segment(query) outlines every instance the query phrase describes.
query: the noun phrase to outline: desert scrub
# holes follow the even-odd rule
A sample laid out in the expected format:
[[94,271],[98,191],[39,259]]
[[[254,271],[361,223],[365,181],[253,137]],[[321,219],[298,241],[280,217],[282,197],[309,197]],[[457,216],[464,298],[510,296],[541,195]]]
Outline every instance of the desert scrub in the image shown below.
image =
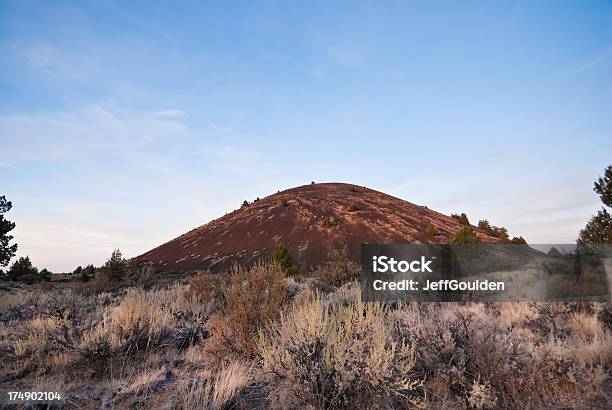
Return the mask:
[[260,331],[257,343],[257,350],[263,371],[270,376],[270,402],[273,407],[281,408],[286,407],[345,408],[354,407],[394,407],[402,405],[419,405],[423,402],[420,393],[421,380],[413,376],[415,345],[407,339],[397,340],[392,336],[393,323],[389,322],[386,309],[380,304],[367,304],[359,300],[348,306],[331,306],[327,309],[320,296],[314,296],[294,304],[288,312],[282,315],[279,321]]
[[249,269],[237,268],[231,273],[230,285],[224,304],[219,313],[212,316],[209,322],[212,337],[207,346],[208,357],[216,362],[225,361],[232,355],[245,356],[252,356],[255,349],[255,337],[260,327],[279,317],[283,305],[287,298],[287,283],[285,279],[285,272],[276,264],[257,264]]
[[202,303],[213,303],[215,307],[220,305],[224,302],[225,296],[229,287],[229,281],[226,275],[204,273],[200,273],[190,279],[188,288],[186,291],[186,298],[195,298]]
[[[560,304],[504,303],[496,304],[432,304],[406,304],[392,313],[398,322],[397,331],[402,332],[409,328],[417,343],[416,369],[426,375],[425,389],[428,393],[428,404],[434,407],[511,408],[539,408],[543,406],[560,406],[580,408],[603,398],[603,385],[612,365],[612,340],[609,333],[603,329],[592,313],[567,313],[571,307]],[[533,333],[529,327],[543,321],[542,314],[556,318],[557,326],[545,326],[546,333]]]
[[155,344],[168,328],[171,322],[170,314],[160,309],[151,296],[141,290],[130,290],[118,306],[111,307],[104,315],[101,322],[85,335],[81,346],[86,356],[104,356],[112,351],[128,348],[136,348]]
[[361,267],[349,258],[348,249],[349,248],[345,247],[344,248],[331,251],[328,256],[328,260],[321,266],[319,268],[319,283],[321,288],[325,290],[340,286],[346,283],[360,279],[361,273]]
[[101,320],[84,335],[81,348],[86,357],[103,358],[115,351],[154,347],[164,340],[175,343],[177,347],[182,348],[192,344],[198,343],[208,337],[206,323],[210,314],[212,303],[202,303],[194,296],[187,294],[185,286],[176,285],[169,288],[146,292],[141,289],[130,289],[118,305],[108,305],[101,315]]

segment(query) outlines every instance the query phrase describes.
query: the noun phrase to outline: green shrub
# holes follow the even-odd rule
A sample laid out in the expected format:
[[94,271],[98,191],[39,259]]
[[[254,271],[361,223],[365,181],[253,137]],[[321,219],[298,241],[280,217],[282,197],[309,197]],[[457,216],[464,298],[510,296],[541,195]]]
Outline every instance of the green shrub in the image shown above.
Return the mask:
[[482,230],[491,236],[495,236],[494,227],[490,224],[488,220],[484,219],[485,220],[479,220],[478,223],[478,228]]
[[273,251],[270,258],[270,263],[278,265],[285,273],[287,275],[292,275],[297,272],[297,268],[288,250],[283,244],[279,244]]
[[30,282],[37,281],[38,277],[38,269],[32,265],[31,261],[28,255],[24,257],[21,257],[15,261],[11,267],[8,272],[8,276],[10,280],[17,281],[22,280]]
[[464,227],[456,233],[450,243],[458,245],[469,244],[476,244],[481,243],[481,239],[478,237],[476,235],[472,228],[468,227]]
[[41,270],[38,275],[39,275],[40,279],[44,280],[45,281],[50,281],[51,279],[51,272],[45,268]]

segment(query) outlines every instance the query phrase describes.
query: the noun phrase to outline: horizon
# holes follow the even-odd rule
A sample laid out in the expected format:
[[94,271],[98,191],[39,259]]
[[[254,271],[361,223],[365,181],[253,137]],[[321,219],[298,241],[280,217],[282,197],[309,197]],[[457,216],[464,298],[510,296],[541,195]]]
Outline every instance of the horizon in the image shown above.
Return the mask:
[[56,272],[68,272],[91,263],[99,267],[117,247],[128,257],[136,256],[240,207],[241,202],[311,182],[338,181],[367,187],[446,214],[465,212],[474,226],[480,218],[508,228],[511,237],[521,235],[530,243],[573,243],[590,217],[602,206],[592,184],[612,161],[612,3],[508,2],[434,5],[425,3],[287,4],[271,2],[166,6],[160,3],[87,2],[83,4],[0,1],[0,193],[14,204],[6,218],[16,223],[13,242],[19,245],[17,257],[29,255],[35,265]]

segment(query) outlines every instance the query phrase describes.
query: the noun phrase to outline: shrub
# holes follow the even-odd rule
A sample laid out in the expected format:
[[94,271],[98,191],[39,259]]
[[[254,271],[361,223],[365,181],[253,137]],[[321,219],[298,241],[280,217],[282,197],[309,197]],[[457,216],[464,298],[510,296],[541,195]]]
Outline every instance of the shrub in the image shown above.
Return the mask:
[[439,233],[439,232],[436,226],[430,223],[427,227],[425,231],[426,235],[433,237],[437,236]]
[[327,217],[326,219],[325,217],[321,224],[323,228],[330,228],[336,225],[337,223],[337,222],[334,217]]
[[599,312],[597,318],[598,316],[598,320],[602,323],[602,326],[612,332],[612,303],[606,303]]
[[51,272],[45,268],[41,270],[38,275],[39,275],[40,279],[46,281],[50,281],[51,279]]
[[521,236],[517,236],[519,237],[513,237],[511,241],[511,243],[515,244],[526,245],[527,245],[527,241]]
[[336,249],[330,252],[328,259],[323,265],[319,267],[319,283],[325,288],[341,286],[345,283],[359,279],[361,274],[361,269],[358,264],[350,260],[348,253],[348,249],[346,246],[340,250]]
[[147,293],[141,290],[129,290],[119,305],[111,308],[104,316],[102,322],[89,332],[84,335],[81,348],[86,357],[99,358],[118,350],[127,349],[133,349],[156,344],[168,329],[172,321],[172,317],[168,311],[160,308],[152,293]]
[[249,205],[249,202],[246,200],[245,199],[241,205],[241,208],[246,207]]
[[479,229],[483,230],[485,232],[490,236],[495,236],[494,227],[490,224],[488,220],[484,219],[485,220],[479,220],[477,225]]
[[506,243],[510,242],[508,232],[506,228],[504,227],[493,227],[494,235],[496,237],[500,239],[502,243]]
[[186,293],[186,298],[194,298],[201,303],[210,303],[217,308],[223,304],[229,283],[226,276],[221,275],[201,273],[191,278],[189,283],[189,287]]
[[288,207],[289,205],[288,201],[286,199],[282,199],[279,203],[280,207]]
[[464,213],[459,214],[451,214],[451,217],[455,219],[460,223],[463,225],[468,226],[470,225],[467,215]]
[[458,245],[471,244],[476,244],[481,243],[481,238],[477,237],[472,228],[466,226],[457,232],[453,238],[450,243]]
[[283,244],[279,244],[273,251],[270,258],[270,264],[276,264],[284,271],[286,275],[292,275],[297,272],[297,268],[288,250]]
[[8,272],[8,276],[10,280],[17,281],[21,280],[29,282],[36,282],[38,279],[38,269],[32,265],[29,256],[24,256],[26,257],[21,257],[15,261],[11,267]]
[[207,351],[214,360],[226,360],[232,353],[249,356],[253,354],[255,347],[254,337],[259,327],[278,317],[282,306],[286,298],[286,287],[285,274],[277,264],[257,264],[248,270],[244,269],[236,269],[231,273],[230,284],[222,311],[222,315],[216,315],[212,317],[209,323],[213,336],[212,340],[207,346]]
[[393,325],[387,318],[387,312],[382,304],[357,302],[347,306],[337,306],[327,309],[318,296],[301,303],[296,303],[288,313],[281,316],[280,321],[259,332],[257,348],[263,370],[271,376],[270,400],[273,407],[310,408],[395,408],[400,403],[421,404],[419,388],[422,384],[413,374],[415,345],[406,339],[395,340],[393,336]]
[[79,280],[83,282],[89,282],[95,275],[95,268],[93,265],[89,264],[83,269],[81,269],[80,273]]

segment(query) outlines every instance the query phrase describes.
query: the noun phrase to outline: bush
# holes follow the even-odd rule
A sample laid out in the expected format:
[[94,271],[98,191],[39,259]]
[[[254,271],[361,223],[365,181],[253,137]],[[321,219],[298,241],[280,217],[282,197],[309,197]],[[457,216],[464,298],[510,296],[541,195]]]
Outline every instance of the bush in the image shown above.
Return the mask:
[[450,243],[458,245],[471,244],[476,244],[481,243],[481,239],[478,237],[476,235],[472,228],[468,227],[464,227],[456,233]]
[[504,227],[493,227],[494,235],[495,237],[499,238],[502,243],[506,243],[510,242],[508,232],[506,228]]
[[350,260],[348,253],[348,249],[345,245],[345,248],[333,250],[328,256],[328,260],[319,268],[319,283],[324,288],[337,287],[349,282],[360,279],[361,273],[361,267],[356,263]]
[[521,236],[517,236],[519,237],[513,237],[511,241],[512,245],[513,244],[527,245],[527,241]]
[[440,234],[436,226],[430,223],[427,227],[425,231],[426,235],[431,236],[429,237],[434,237]]
[[336,225],[337,223],[337,222],[334,217],[326,217],[321,224],[323,228],[330,228]]
[[280,207],[288,207],[289,205],[288,201],[286,199],[282,199],[279,203]]
[[111,308],[105,315],[102,322],[89,332],[85,334],[81,343],[81,350],[86,358],[103,358],[116,351],[137,349],[147,346],[154,346],[168,330],[174,322],[173,318],[168,309],[163,309],[155,298],[155,294],[136,289],[128,291],[119,305]]
[[467,215],[464,213],[459,214],[451,214],[451,217],[455,219],[460,223],[463,225],[468,226],[470,225]]
[[494,227],[490,224],[488,220],[484,219],[485,220],[479,220],[478,223],[478,228],[482,230],[488,234],[490,236],[495,236]]
[[201,273],[191,278],[189,283],[189,287],[185,294],[189,298],[194,298],[201,303],[211,303],[213,306],[218,307],[223,305],[229,284],[227,276],[221,275]]
[[51,279],[51,275],[52,273],[45,268],[41,270],[38,275],[39,275],[40,279],[44,281],[50,281]]
[[349,305],[326,308],[318,296],[301,303],[296,303],[288,313],[282,316],[279,323],[273,324],[259,333],[257,348],[263,370],[271,376],[270,400],[274,408],[393,408],[403,404],[421,404],[420,382],[413,374],[415,345],[407,339],[396,340],[393,336],[393,323],[387,320],[387,312],[382,304],[357,302]]
[[243,269],[236,269],[231,273],[230,286],[221,311],[222,315],[216,315],[212,317],[209,323],[213,336],[207,347],[207,351],[214,360],[221,361],[226,360],[233,354],[250,356],[255,352],[255,337],[259,327],[279,317],[282,305],[286,299],[286,287],[285,274],[277,264],[257,264],[249,270]]
[[29,282],[34,282],[38,281],[38,269],[32,265],[29,256],[24,256],[26,257],[21,257],[15,261],[11,267],[8,272],[8,276],[10,280],[17,281],[21,280]]
[[273,251],[270,258],[270,264],[276,264],[284,271],[286,275],[292,275],[297,272],[297,268],[288,250],[283,244],[279,244]]
[[94,277],[95,273],[95,268],[93,265],[89,264],[83,269],[81,269],[80,273],[79,280],[83,282],[88,282]]

